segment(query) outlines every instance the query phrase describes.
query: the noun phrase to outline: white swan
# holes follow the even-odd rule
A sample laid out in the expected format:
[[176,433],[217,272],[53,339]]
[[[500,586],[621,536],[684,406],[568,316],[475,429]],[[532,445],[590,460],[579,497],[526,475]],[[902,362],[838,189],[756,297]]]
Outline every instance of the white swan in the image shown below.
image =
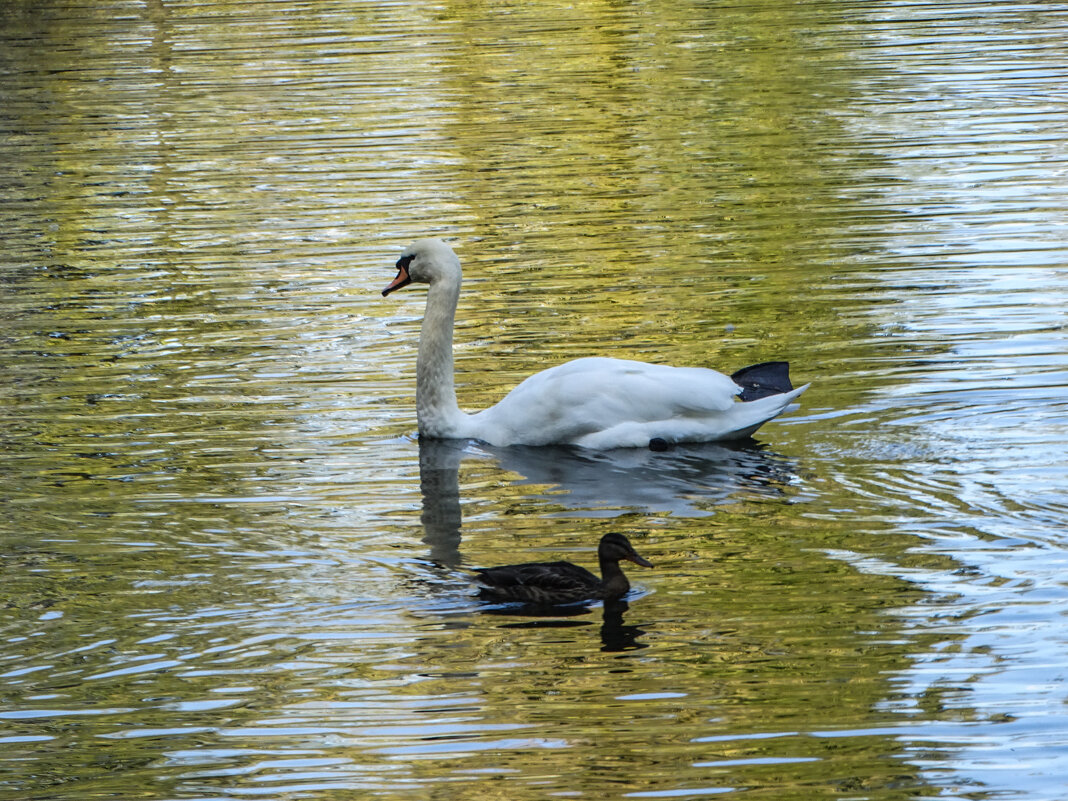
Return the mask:
[[774,362],[743,369],[730,377],[710,369],[666,366],[613,358],[581,358],[537,373],[524,380],[496,405],[471,415],[459,410],[454,389],[453,326],[462,278],[460,262],[451,247],[439,239],[423,239],[408,247],[396,264],[398,275],[382,292],[383,296],[412,282],[429,283],[417,361],[416,405],[420,435],[435,438],[471,438],[496,446],[570,444],[591,448],[644,447],[662,448],[672,443],[741,439],[750,436],[761,425],[779,414],[809,386],[792,389],[785,362]]

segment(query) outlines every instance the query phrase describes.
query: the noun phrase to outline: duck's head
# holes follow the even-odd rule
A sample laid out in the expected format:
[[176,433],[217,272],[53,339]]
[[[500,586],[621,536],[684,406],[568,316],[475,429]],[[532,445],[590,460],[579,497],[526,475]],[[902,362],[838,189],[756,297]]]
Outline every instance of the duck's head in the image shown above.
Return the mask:
[[598,556],[601,561],[617,561],[626,560],[641,566],[650,568],[655,567],[636,552],[625,535],[618,533],[608,533],[601,538],[598,548]]
[[381,292],[384,296],[413,282],[431,284],[443,279],[459,282],[461,273],[459,259],[449,245],[440,239],[432,238],[416,241],[406,249],[396,263],[398,273],[395,279]]

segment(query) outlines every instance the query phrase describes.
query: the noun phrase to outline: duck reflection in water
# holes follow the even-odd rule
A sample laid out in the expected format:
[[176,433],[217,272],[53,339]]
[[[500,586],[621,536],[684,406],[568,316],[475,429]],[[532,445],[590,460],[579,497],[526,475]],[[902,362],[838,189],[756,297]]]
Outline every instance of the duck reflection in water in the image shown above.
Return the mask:
[[607,652],[616,652],[646,648],[648,645],[637,642],[637,638],[645,633],[639,626],[625,625],[623,615],[629,608],[627,601],[620,599],[611,599],[604,602],[601,635],[603,646],[601,650]]
[[[589,621],[562,618],[573,617],[589,613],[591,609],[589,604],[576,604],[567,606],[543,607],[527,605],[519,606],[515,605],[487,607],[485,611],[490,614],[512,616],[523,616],[531,619],[501,624],[501,628],[522,630],[582,628],[592,625]],[[629,608],[628,602],[622,599],[606,599],[602,606],[603,618],[600,632],[602,643],[601,650],[605,652],[619,652],[648,648],[648,644],[642,643],[637,639],[645,634],[646,630],[638,626],[624,624],[624,614]]]

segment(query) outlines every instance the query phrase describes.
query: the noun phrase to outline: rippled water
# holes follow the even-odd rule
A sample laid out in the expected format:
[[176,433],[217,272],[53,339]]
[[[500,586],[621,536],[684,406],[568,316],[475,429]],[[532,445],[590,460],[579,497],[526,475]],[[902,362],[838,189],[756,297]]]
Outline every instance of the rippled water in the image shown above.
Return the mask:
[[[0,11],[0,383],[3,581],[0,585],[0,799],[274,799],[638,797],[1063,799],[1068,791],[1066,488],[1068,484],[1068,202],[1065,74],[1068,6],[1054,3],[791,3],[499,6],[318,2],[70,2],[7,3]],[[414,359],[424,293],[415,288],[381,299],[400,247],[425,234],[451,238],[467,268],[456,339],[461,405],[485,406],[533,370],[590,352],[725,368],[788,357],[797,381],[813,382],[798,412],[766,426],[754,445],[603,454],[418,441],[414,435]],[[599,535],[622,529],[658,568],[636,572],[627,605],[539,617],[484,609],[472,598],[465,567],[555,557],[591,564]]]

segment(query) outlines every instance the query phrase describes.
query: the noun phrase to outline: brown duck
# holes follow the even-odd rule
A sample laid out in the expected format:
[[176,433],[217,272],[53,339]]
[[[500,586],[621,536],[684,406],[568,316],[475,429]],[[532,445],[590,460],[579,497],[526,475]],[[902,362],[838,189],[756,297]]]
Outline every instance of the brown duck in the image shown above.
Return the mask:
[[610,533],[603,536],[598,547],[598,555],[602,577],[598,577],[586,569],[565,561],[525,563],[477,569],[477,580],[480,585],[479,598],[499,602],[518,602],[541,605],[553,605],[618,598],[627,593],[630,585],[619,564],[622,559],[652,569],[652,564],[638,555],[624,534]]

